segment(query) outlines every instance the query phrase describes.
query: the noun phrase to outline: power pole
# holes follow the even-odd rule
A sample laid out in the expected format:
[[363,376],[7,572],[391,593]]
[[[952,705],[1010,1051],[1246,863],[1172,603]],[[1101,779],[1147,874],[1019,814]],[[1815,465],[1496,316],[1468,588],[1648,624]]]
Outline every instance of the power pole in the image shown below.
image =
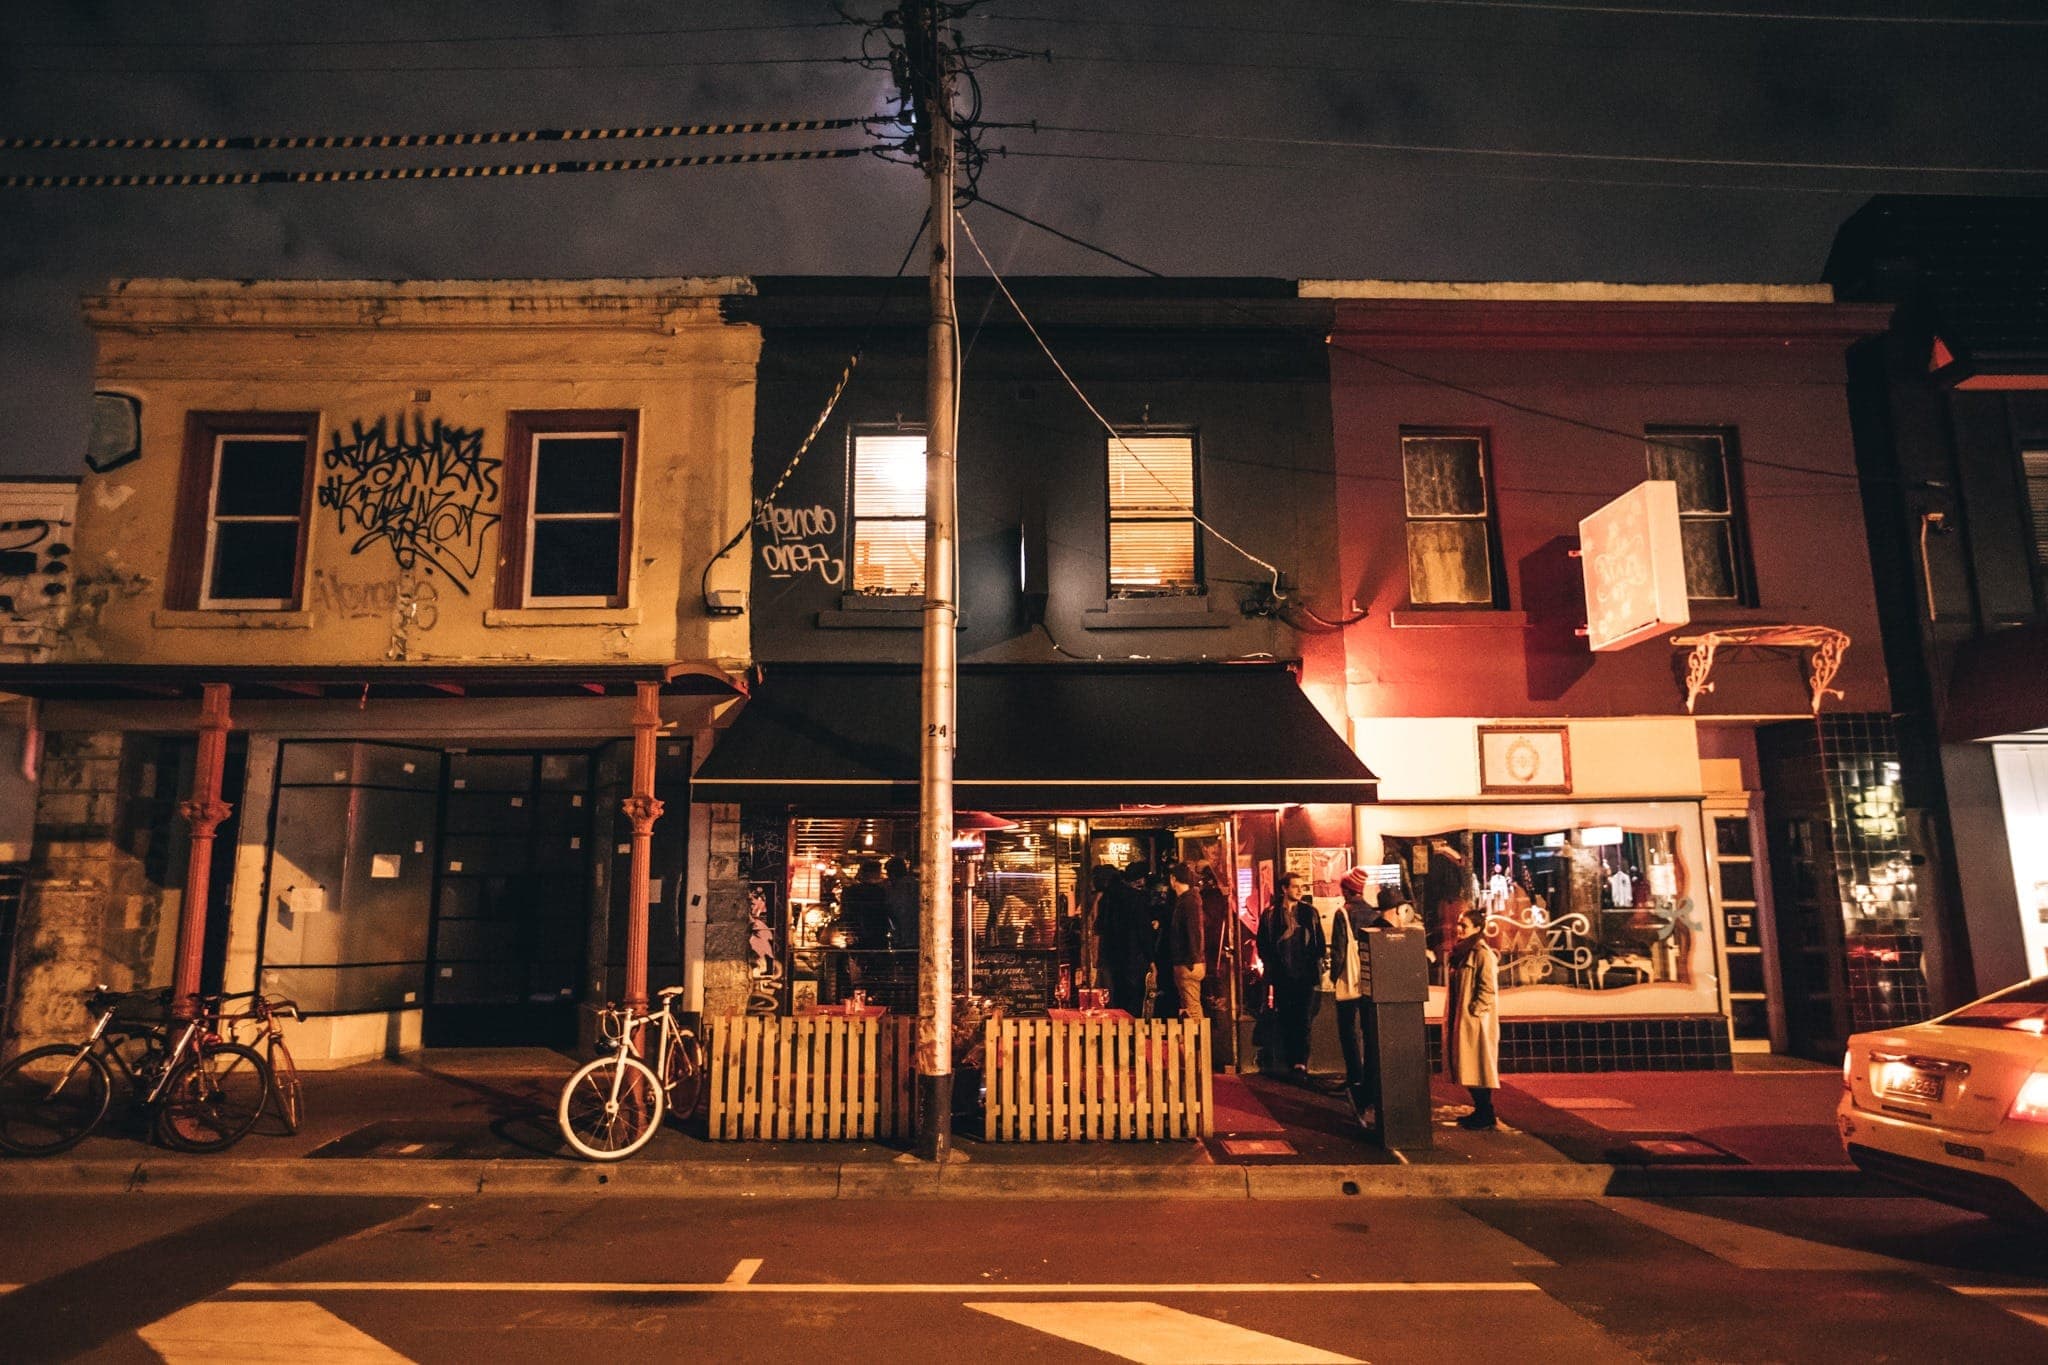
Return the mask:
[[930,313],[927,368],[926,538],[921,689],[920,792],[921,917],[917,1041],[919,1133],[916,1154],[931,1161],[944,1161],[951,1148],[954,769],[956,734],[957,633],[956,420],[958,402],[957,331],[953,271],[955,169],[951,74],[948,67],[943,0],[907,0],[901,12],[918,150],[930,187]]

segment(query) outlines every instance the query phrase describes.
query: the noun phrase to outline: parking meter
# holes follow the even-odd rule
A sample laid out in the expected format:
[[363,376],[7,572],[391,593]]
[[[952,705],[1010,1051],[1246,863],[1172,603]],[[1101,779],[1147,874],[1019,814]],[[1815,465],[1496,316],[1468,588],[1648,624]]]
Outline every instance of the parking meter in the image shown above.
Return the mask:
[[1360,955],[1368,1022],[1366,1043],[1371,1055],[1371,1093],[1361,1098],[1377,1109],[1376,1139],[1382,1147],[1399,1150],[1429,1148],[1431,1141],[1430,1067],[1424,1013],[1428,992],[1427,934],[1423,929],[1379,928],[1361,935]]

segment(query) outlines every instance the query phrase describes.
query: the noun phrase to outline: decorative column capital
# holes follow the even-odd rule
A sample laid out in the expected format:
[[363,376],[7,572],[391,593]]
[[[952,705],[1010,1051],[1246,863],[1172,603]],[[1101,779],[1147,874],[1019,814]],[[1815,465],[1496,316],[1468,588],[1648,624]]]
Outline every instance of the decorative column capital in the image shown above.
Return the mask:
[[179,815],[187,821],[195,838],[212,838],[219,827],[232,813],[233,806],[216,798],[209,799],[191,798],[179,802],[176,808]]
[[622,811],[631,821],[635,835],[648,834],[665,809],[665,804],[659,799],[650,795],[635,794],[624,799],[621,804]]

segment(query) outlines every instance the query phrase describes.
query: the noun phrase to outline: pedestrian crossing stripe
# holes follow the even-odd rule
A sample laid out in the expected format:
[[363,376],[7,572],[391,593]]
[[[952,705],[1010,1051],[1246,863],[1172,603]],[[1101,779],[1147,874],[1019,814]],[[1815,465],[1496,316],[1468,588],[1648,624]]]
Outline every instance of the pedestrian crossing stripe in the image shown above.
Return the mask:
[[317,1304],[299,1300],[201,1301],[142,1328],[137,1335],[169,1365],[216,1365],[225,1360],[242,1365],[413,1365],[411,1360]]
[[1362,1365],[1355,1358],[1148,1301],[1058,1301],[1021,1303],[965,1303],[964,1307],[1143,1365],[1179,1365],[1196,1360],[1209,1365]]

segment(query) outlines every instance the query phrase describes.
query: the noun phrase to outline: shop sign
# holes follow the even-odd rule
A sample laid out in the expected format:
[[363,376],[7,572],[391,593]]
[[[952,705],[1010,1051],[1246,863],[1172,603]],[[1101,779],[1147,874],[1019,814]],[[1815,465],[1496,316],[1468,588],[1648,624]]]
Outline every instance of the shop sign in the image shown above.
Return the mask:
[[1690,622],[1676,482],[1649,479],[1579,522],[1580,546],[1590,649],[1597,653],[1623,649]]

